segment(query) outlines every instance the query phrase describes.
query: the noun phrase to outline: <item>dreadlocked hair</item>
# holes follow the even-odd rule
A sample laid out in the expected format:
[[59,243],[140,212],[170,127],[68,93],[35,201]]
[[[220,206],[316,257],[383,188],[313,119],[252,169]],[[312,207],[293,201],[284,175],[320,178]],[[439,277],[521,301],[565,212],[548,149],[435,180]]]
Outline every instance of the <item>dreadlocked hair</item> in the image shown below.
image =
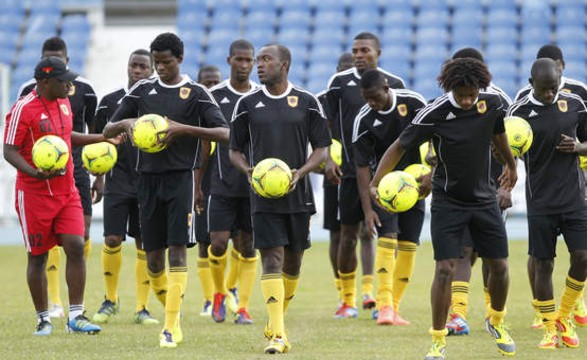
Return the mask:
[[460,58],[456,59],[450,60],[443,64],[441,74],[437,79],[440,86],[446,93],[458,87],[467,86],[472,86],[479,89],[487,88],[491,81],[492,77],[488,70],[487,66],[482,62],[476,59],[470,58]]

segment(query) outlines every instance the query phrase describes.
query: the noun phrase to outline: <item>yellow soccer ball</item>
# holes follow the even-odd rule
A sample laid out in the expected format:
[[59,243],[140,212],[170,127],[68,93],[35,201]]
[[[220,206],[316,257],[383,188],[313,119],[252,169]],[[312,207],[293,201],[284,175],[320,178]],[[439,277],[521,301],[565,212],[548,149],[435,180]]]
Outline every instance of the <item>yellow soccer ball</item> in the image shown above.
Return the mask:
[[[416,179],[417,179],[422,176],[427,175],[431,172],[430,168],[423,164],[411,164],[403,170],[405,172],[411,175]],[[428,194],[423,194],[419,196],[420,200],[424,199]],[[418,182],[418,187],[420,184],[420,182]]]
[[586,170],[587,168],[587,156],[579,156],[580,166],[580,167],[582,170]]
[[292,177],[291,171],[288,165],[280,159],[274,158],[267,158],[258,163],[253,169],[252,178],[252,187],[257,195],[267,198],[278,198],[287,194],[289,190]]
[[210,155],[212,155],[215,151],[217,147],[217,143],[213,141],[209,144],[211,144],[210,151]]
[[403,171],[393,171],[384,176],[381,180],[377,188],[378,200],[389,212],[403,212],[412,208],[418,200],[419,194],[417,181],[415,180],[413,176]]
[[33,146],[32,151],[32,158],[33,162],[37,168],[48,171],[61,170],[66,167],[69,157],[69,148],[66,142],[61,138],[55,135],[47,135],[38,139]]
[[332,143],[330,147],[330,155],[333,161],[339,166],[341,166],[342,162],[342,154],[343,148],[342,150],[342,145],[338,140],[332,139]]
[[161,145],[160,140],[162,140],[165,135],[160,133],[168,128],[168,121],[163,117],[156,114],[146,114],[137,119],[134,124],[132,130],[133,143],[142,151],[150,153],[155,153],[163,150],[166,146]]
[[520,117],[514,116],[510,116],[505,118],[504,119],[504,123],[506,132],[511,150],[514,157],[519,157],[528,151],[532,145],[533,137],[533,133],[531,128],[527,121]]
[[117,150],[115,146],[108,142],[101,142],[84,146],[82,153],[82,158],[83,166],[90,172],[95,175],[101,175],[111,170],[114,166],[117,160]]
[[[421,144],[419,148],[420,156],[422,164],[430,168],[432,166],[426,161],[426,157],[429,151],[430,147],[430,143],[431,142],[427,141],[422,144]],[[434,148],[432,148],[432,153],[435,157],[436,155]]]

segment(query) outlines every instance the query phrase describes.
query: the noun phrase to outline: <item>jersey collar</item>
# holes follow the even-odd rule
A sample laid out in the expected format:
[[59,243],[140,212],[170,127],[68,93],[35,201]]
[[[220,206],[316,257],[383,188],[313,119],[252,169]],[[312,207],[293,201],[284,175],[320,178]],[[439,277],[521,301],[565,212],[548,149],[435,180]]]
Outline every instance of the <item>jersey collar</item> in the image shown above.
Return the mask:
[[551,105],[557,102],[559,94],[557,91],[557,93],[552,103],[552,104],[545,104],[536,99],[534,95],[534,91],[533,88],[529,95],[529,99],[534,105],[541,106],[547,106]]
[[565,84],[566,84],[567,80],[567,78],[566,77],[561,75],[560,79],[559,90],[563,89]]
[[393,89],[389,88],[389,93],[392,97],[392,105],[389,110],[382,111],[378,111],[379,114],[386,115],[391,113],[396,107],[396,105],[397,101],[396,102],[397,97],[396,93]]
[[[448,98],[452,106],[459,109],[463,109],[462,108],[457,102],[452,91],[451,91],[447,94],[448,96]],[[474,105],[478,102],[479,98],[477,97],[474,102],[473,105]]]
[[160,78],[158,76],[157,80],[160,86],[164,87],[165,88],[177,88],[183,86],[187,83],[191,81],[190,77],[187,75],[183,74],[182,76],[182,80],[177,84],[173,85],[168,85],[162,82]]
[[293,87],[293,85],[289,82],[288,81],[288,85],[285,91],[281,94],[276,96],[271,94],[267,89],[265,85],[262,86],[262,89],[265,95],[270,98],[273,99],[280,99],[288,95],[291,91]]
[[[226,79],[225,81],[226,81],[227,88],[232,92],[237,95],[242,96],[248,93],[249,92],[242,93],[233,88],[231,84],[230,83],[230,79]],[[251,91],[257,88],[258,86],[255,82],[251,81],[249,81],[250,86],[250,90],[248,91]]]

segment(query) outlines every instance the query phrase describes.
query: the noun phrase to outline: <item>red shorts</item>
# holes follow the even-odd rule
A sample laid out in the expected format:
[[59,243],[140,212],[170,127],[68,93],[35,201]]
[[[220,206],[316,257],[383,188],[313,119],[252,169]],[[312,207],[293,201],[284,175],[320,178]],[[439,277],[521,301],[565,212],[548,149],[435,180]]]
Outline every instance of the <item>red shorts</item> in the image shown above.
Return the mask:
[[79,194],[76,190],[70,194],[53,196],[27,193],[21,190],[17,190],[15,206],[17,211],[23,234],[23,239],[28,252],[34,255],[40,255],[47,252],[56,245],[60,245],[58,239],[58,234],[68,234],[84,236],[84,228],[85,230],[83,211]]

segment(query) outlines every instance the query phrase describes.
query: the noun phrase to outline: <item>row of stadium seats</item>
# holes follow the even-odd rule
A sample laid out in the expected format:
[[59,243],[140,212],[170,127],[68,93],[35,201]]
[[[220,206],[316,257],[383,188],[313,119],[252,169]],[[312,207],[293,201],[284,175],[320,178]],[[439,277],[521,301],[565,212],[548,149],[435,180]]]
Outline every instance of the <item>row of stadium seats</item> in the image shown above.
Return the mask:
[[443,61],[455,50],[467,46],[472,46],[483,50],[497,82],[511,95],[526,83],[530,66],[539,47],[544,44],[554,42],[561,46],[566,55],[568,76],[585,80],[585,56],[587,48],[585,20],[586,14],[586,1],[506,1],[498,0],[489,2],[436,0],[430,1],[308,1],[296,0],[279,2],[226,0],[210,1],[179,0],[177,22],[178,30],[186,45],[184,69],[193,75],[202,64],[213,64],[219,66],[226,77],[229,71],[225,61],[229,43],[240,36],[246,38],[258,46],[275,40],[290,47],[294,58],[290,77],[292,81],[302,85],[315,92],[323,89],[334,70],[337,57],[342,51],[349,51],[353,36],[361,31],[370,31],[380,36],[382,47],[381,66],[403,77],[409,86],[431,98],[440,92],[434,80]]

